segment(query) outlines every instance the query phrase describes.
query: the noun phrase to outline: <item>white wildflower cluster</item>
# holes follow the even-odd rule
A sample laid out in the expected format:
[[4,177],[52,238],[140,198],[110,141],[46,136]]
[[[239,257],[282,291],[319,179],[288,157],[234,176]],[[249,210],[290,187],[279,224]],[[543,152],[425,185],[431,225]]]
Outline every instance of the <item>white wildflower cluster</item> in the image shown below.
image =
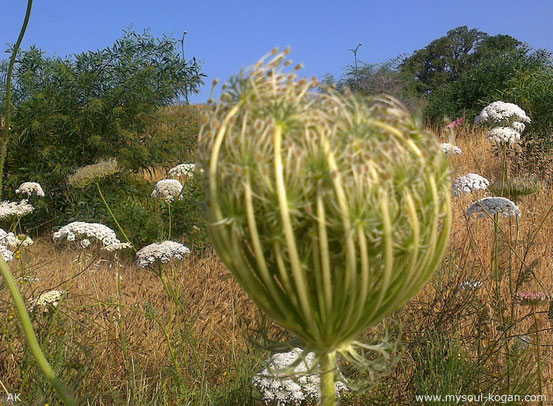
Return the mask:
[[[303,351],[301,348],[296,348],[289,352],[274,354],[268,361],[269,369],[265,368],[252,379],[252,383],[259,389],[263,397],[263,401],[267,405],[273,404],[278,406],[291,405],[300,405],[306,402],[320,399],[320,379],[318,375],[314,374],[306,374],[306,372],[312,368],[314,359],[314,353],[309,353],[302,362],[294,368],[294,374],[298,375],[295,379],[289,378],[280,378],[274,375],[270,370],[282,370],[288,367],[296,361]],[[336,382],[336,394],[339,396],[341,392],[349,390],[342,382]]]
[[39,197],[43,197],[46,195],[45,194],[40,184],[35,182],[23,182],[15,191],[16,194],[25,194],[29,197],[34,194]]
[[136,253],[137,265],[142,268],[145,268],[152,265],[158,261],[163,264],[167,263],[173,259],[182,260],[186,254],[190,253],[190,250],[182,244],[172,241],[165,241],[161,243],[153,243],[141,249]]
[[17,280],[18,282],[22,283],[26,282],[31,283],[39,282],[40,280],[40,279],[36,277],[31,275],[27,275],[27,276],[18,277]]
[[511,127],[521,135],[525,128],[525,124],[521,122],[513,122]]
[[464,193],[470,193],[476,190],[485,190],[489,186],[490,182],[485,178],[475,173],[470,173],[466,175],[461,177],[460,177],[453,182],[452,188],[452,192],[453,196],[458,196]]
[[499,123],[507,121],[512,122],[521,122],[530,123],[531,121],[524,111],[524,110],[515,104],[501,101],[496,101],[485,107],[475,119],[475,123],[486,122]]
[[12,260],[14,256],[13,252],[9,249],[12,248],[18,249],[22,246],[28,246],[33,244],[32,239],[24,235],[19,236],[15,236],[14,233],[8,233],[0,228],[0,255],[2,255],[5,261],[8,262]]
[[85,249],[89,247],[91,245],[91,241],[89,239],[85,238],[86,239],[82,239],[79,244],[81,248]]
[[471,290],[477,290],[481,288],[482,286],[482,282],[480,281],[465,281],[460,284],[459,289],[460,291]]
[[3,219],[11,217],[22,217],[28,215],[34,211],[34,207],[30,204],[29,204],[27,200],[21,200],[20,202],[16,202],[4,201],[0,204],[0,219]]
[[496,127],[488,131],[487,136],[488,140],[492,143],[499,144],[510,144],[514,143],[520,139],[520,133],[513,128],[509,127]]
[[9,233],[4,230],[0,228],[0,245],[3,245],[7,247],[14,248],[24,247],[29,246],[33,244],[33,240],[29,237],[24,235],[20,235],[16,236],[15,234],[11,232]]
[[503,217],[516,216],[520,217],[521,213],[517,205],[507,198],[499,197],[486,197],[471,204],[471,205],[467,210],[468,216],[476,213],[479,218],[485,217],[489,215],[493,216],[500,213]]
[[176,179],[164,179],[157,182],[151,196],[155,198],[160,197],[169,202],[173,201],[175,197],[177,197],[180,195],[183,188],[182,184]]
[[462,150],[458,147],[452,144],[448,143],[441,143],[440,145],[442,149],[445,154],[449,154],[460,155],[462,152]]
[[113,230],[106,226],[98,223],[74,222],[64,226],[52,235],[54,240],[65,239],[68,241],[79,241],[80,246],[83,248],[89,247],[91,243],[90,238],[94,238],[102,243],[104,250],[111,251],[127,248],[129,245],[120,242]]
[[14,256],[13,252],[8,249],[5,245],[0,245],[0,256],[1,254],[5,262],[8,262],[12,260]]
[[512,144],[519,140],[521,134],[525,128],[525,123],[529,123],[532,121],[521,108],[515,104],[496,101],[485,107],[475,119],[475,123],[489,123],[494,127],[487,133],[487,137],[490,142],[495,144],[508,145]]
[[57,307],[62,299],[67,295],[68,291],[51,290],[47,292],[43,293],[36,299],[31,301],[32,303],[31,307],[33,311],[40,309],[43,313],[49,311],[50,307]]
[[179,177],[184,175],[187,176],[193,176],[193,175],[195,168],[195,164],[191,164],[183,163],[185,164],[180,164],[172,168],[168,171],[168,175],[172,177]]

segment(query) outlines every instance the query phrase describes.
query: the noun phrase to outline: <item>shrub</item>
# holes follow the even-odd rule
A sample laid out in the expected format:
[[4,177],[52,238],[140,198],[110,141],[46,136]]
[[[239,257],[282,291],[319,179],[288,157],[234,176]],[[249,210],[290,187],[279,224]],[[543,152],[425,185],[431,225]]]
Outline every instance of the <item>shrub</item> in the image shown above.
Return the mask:
[[[195,109],[185,106],[162,108],[198,90],[204,75],[195,59],[188,62],[179,57],[177,40],[166,37],[157,39],[147,32],[139,34],[129,30],[110,47],[97,51],[89,51],[74,55],[70,58],[46,57],[35,47],[19,53],[14,76],[14,106],[13,127],[6,166],[8,177],[5,184],[8,194],[23,181],[33,180],[42,184],[46,192],[49,210],[38,214],[43,222],[59,223],[73,216],[65,211],[75,199],[66,183],[67,177],[79,167],[93,163],[100,159],[116,157],[123,170],[136,173],[167,162],[190,159],[198,126]],[[86,192],[80,198],[81,210],[94,212],[97,208]],[[0,79],[6,63],[0,65]],[[0,105],[4,96],[0,93]]]

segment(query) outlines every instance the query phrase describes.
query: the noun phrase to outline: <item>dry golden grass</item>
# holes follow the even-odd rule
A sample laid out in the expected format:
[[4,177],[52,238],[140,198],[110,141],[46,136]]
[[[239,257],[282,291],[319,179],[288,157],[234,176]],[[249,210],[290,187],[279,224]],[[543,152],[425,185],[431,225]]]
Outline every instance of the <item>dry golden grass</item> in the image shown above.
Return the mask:
[[[148,309],[155,308],[160,321],[165,327],[169,324],[170,302],[159,277],[152,271],[139,268],[129,259],[121,260],[119,270],[112,254],[95,255],[53,245],[48,236],[36,240],[22,260],[13,262],[12,269],[17,269],[26,264],[27,272],[15,271],[16,276],[32,272],[39,278],[38,282],[21,284],[25,298],[32,298],[47,290],[64,289],[70,292],[61,307],[64,319],[69,321],[64,330],[54,331],[55,335],[71,334],[70,341],[77,346],[86,346],[79,358],[71,361],[88,366],[90,376],[96,376],[107,387],[123,391],[127,382],[131,358],[133,367],[151,378],[159,375],[164,366],[170,364],[167,341],[158,323],[147,314]],[[255,328],[257,309],[242,291],[221,262],[213,254],[202,257],[191,255],[181,263],[165,267],[168,284],[178,292],[186,314],[180,314],[177,322],[183,326],[188,322],[192,329],[191,337],[201,338],[194,342],[185,343],[180,347],[191,353],[178,358],[192,359],[195,351],[209,356],[209,363],[205,364],[206,373],[215,383],[226,375],[233,350],[243,350],[247,343],[247,327]],[[12,375],[2,377],[16,386],[20,381],[18,366],[23,355],[22,346],[18,345],[16,351],[5,358],[0,367],[3,371],[11,371]],[[119,274],[121,306],[119,306],[117,278]],[[122,348],[121,330],[125,334],[126,349]],[[6,304],[10,299],[3,291],[2,299]],[[187,376],[188,381],[197,380],[198,376]]]
[[[502,235],[500,230],[498,241],[500,248],[498,262],[504,274],[501,284],[501,298],[506,304],[506,315],[510,314],[511,292],[509,281],[509,273],[511,273],[514,286],[521,270],[535,261],[538,261],[527,281],[520,284],[519,292],[552,291],[553,281],[553,216],[550,212],[537,236],[533,237],[553,204],[553,189],[544,186],[537,194],[521,198],[517,204],[522,212],[518,222],[513,218],[500,218],[499,223],[507,240]],[[450,241],[450,250],[446,255],[447,262],[452,250],[461,250],[467,263],[463,265],[467,269],[460,278],[451,277],[457,284],[466,280],[478,280],[484,284],[478,295],[491,313],[491,304],[496,299],[493,292],[495,283],[491,268],[494,233],[493,221],[489,218],[478,219],[474,216],[469,220],[465,213],[468,206],[475,200],[486,196],[485,192],[479,191],[473,195],[469,195],[453,198],[453,213],[454,219]],[[502,169],[500,157],[494,156],[492,147],[482,132],[464,132],[457,136],[457,144],[463,151],[462,155],[451,157],[451,165],[454,179],[470,172],[478,173],[492,182],[500,181]],[[544,377],[545,382],[544,389],[549,399],[553,399],[553,364],[549,349],[553,344],[551,336],[553,324],[553,315],[548,315],[548,306],[537,307],[540,336]],[[536,343],[533,335],[535,328],[530,307],[516,306],[515,308],[515,320],[519,320],[510,335],[525,334],[532,336],[532,342]],[[500,336],[499,326],[488,320],[489,338],[491,342]],[[428,286],[414,301],[429,303],[433,290]],[[517,173],[517,162],[510,162],[510,176],[527,175],[527,173]],[[542,156],[541,159],[553,162],[552,156]],[[517,254],[510,252],[509,245],[516,250]],[[536,365],[528,365],[532,370]]]

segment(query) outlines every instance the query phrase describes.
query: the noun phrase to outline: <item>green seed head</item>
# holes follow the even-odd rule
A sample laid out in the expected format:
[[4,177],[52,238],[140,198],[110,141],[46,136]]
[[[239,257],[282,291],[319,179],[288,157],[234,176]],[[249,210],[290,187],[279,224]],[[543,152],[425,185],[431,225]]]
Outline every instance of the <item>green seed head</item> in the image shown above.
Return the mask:
[[316,79],[296,79],[295,73],[285,72],[287,51],[272,52],[247,71],[231,78],[219,100],[207,114],[199,135],[198,165],[205,170],[208,230],[219,255],[251,298],[276,321],[296,334],[311,349],[320,353],[348,348],[354,337],[406,302],[425,284],[440,262],[450,231],[450,182],[447,164],[435,139],[394,100],[388,97],[365,100],[326,89],[324,93],[315,93]]

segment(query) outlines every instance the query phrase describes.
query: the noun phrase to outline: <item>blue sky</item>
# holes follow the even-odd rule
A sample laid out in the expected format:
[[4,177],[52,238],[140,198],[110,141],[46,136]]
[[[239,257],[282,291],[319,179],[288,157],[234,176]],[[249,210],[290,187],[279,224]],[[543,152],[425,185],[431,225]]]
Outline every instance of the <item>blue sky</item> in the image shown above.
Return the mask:
[[[553,51],[553,0],[452,1],[418,0],[358,1],[296,0],[179,0],[35,0],[28,30],[23,43],[23,49],[34,43],[49,55],[66,56],[73,53],[104,48],[111,45],[131,23],[136,32],[149,27],[155,36],[166,34],[179,38],[186,29],[185,52],[187,58],[194,56],[203,63],[203,70],[208,76],[200,94],[191,97],[191,102],[204,102],[208,99],[211,81],[215,78],[225,80],[242,67],[250,65],[275,46],[292,46],[292,59],[305,65],[304,75],[323,77],[327,72],[340,77],[345,66],[353,63],[353,54],[349,49],[362,42],[357,59],[375,64],[421,48],[461,24],[492,34],[508,34],[537,48],[545,48]],[[26,6],[25,0],[0,0],[0,47],[16,41]]]

